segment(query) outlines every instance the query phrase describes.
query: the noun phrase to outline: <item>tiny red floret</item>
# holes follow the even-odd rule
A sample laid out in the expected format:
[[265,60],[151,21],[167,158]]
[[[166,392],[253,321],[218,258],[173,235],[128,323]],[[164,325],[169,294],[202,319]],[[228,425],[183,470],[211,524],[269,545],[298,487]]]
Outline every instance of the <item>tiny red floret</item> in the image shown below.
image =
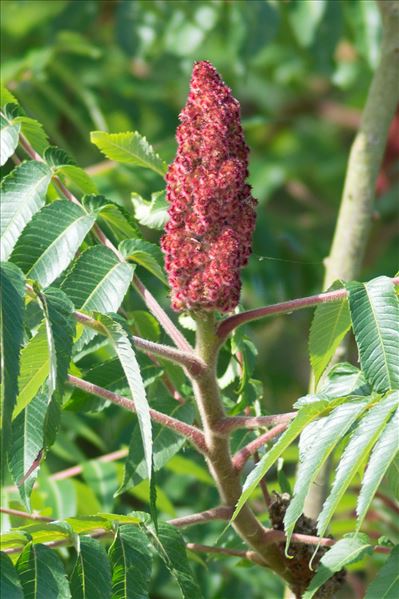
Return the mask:
[[169,167],[166,177],[169,220],[161,244],[165,257],[165,266],[172,291],[172,307],[177,311],[187,310],[230,311],[238,304],[241,286],[240,269],[246,264],[251,251],[251,240],[255,222],[256,200],[252,197],[251,188],[246,182],[248,174],[248,148],[245,143],[240,120],[240,106],[213,66],[207,60],[194,64],[188,100],[179,117],[181,122],[177,130],[178,151],[175,160]]

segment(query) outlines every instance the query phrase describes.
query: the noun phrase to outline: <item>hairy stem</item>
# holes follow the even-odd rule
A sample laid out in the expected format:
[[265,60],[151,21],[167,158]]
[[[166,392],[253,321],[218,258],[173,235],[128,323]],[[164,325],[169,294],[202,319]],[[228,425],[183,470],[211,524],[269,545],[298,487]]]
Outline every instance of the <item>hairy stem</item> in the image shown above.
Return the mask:
[[[150,408],[149,410],[151,419],[172,430],[184,437],[194,445],[197,450],[206,455],[207,450],[203,433],[197,428],[167,415]],[[122,396],[104,388],[71,375],[68,375],[67,382],[71,385],[91,394],[96,395],[113,403],[131,412],[136,413],[134,402],[130,399]]]
[[[237,502],[242,492],[239,475],[235,469],[231,457],[228,436],[218,430],[218,423],[226,417],[219,393],[216,376],[216,365],[219,343],[214,315],[207,313],[197,313],[196,317],[197,325],[197,342],[196,349],[199,356],[208,366],[207,371],[194,378],[193,383],[194,390],[202,421],[208,455],[207,459],[209,468],[218,488],[222,502],[233,507]],[[270,567],[290,584],[294,582],[286,559],[282,558],[276,545],[268,545],[265,541],[266,531],[246,503],[232,525],[239,535],[258,555],[265,565]]]
[[[323,303],[328,303],[341,301],[349,296],[345,288],[336,290],[278,303],[239,313],[222,320],[217,329],[217,334],[222,344],[229,334],[236,328],[244,324],[263,318],[274,315],[288,314],[301,309],[314,307]],[[394,277],[392,281],[394,285],[399,286],[399,277]],[[354,277],[349,277],[349,280]]]
[[[326,269],[323,287],[327,288],[337,279],[349,281],[359,276],[368,240],[374,206],[376,184],[387,140],[389,127],[399,101],[399,0],[385,0],[378,3],[383,21],[383,36],[381,50],[381,59],[372,79],[359,128],[352,145],[349,157],[341,202],[333,240],[329,256],[326,260]],[[321,470],[305,501],[304,511],[309,517],[316,518],[320,512],[328,491],[330,461],[327,461]],[[344,345],[337,349],[337,360],[345,359],[346,349]]]

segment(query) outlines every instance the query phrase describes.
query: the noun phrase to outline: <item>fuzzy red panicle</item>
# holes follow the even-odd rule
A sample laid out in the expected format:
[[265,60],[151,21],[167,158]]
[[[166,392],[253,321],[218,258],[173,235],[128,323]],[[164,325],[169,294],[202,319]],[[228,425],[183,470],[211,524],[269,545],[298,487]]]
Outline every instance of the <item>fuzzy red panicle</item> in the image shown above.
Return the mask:
[[240,268],[246,264],[251,251],[251,240],[255,222],[256,201],[251,194],[251,187],[245,182],[248,175],[248,148],[245,143],[240,122],[240,106],[220,77],[217,71],[209,62],[201,61],[194,65],[187,103],[179,116],[181,123],[177,130],[178,151],[175,160],[169,167],[166,177],[169,220],[161,244],[165,257],[165,265],[172,291],[172,307],[177,311],[187,310],[230,311],[238,304],[240,293]]

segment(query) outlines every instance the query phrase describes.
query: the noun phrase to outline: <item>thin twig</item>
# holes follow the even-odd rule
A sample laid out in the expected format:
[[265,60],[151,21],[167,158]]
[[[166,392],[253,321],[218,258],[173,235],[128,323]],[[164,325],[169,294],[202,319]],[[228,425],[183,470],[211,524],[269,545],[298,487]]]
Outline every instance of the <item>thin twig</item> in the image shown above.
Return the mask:
[[[193,444],[200,453],[207,455],[207,449],[204,436],[201,430],[194,426],[188,424],[150,408],[149,410],[151,419],[172,430],[184,437]],[[68,375],[67,382],[73,386],[81,389],[91,394],[96,395],[113,403],[131,412],[136,413],[135,405],[133,400],[122,396],[104,388],[71,375]]]
[[234,467],[237,472],[241,471],[244,466],[246,462],[250,457],[256,453],[259,448],[265,445],[271,440],[282,433],[287,427],[289,423],[283,423],[276,426],[270,430],[256,438],[236,453],[233,457],[233,463]]
[[168,521],[168,523],[180,528],[187,527],[204,523],[213,520],[227,520],[233,515],[234,509],[228,506],[219,506],[212,509],[189,515],[173,519]]
[[52,522],[53,519],[39,514],[35,512],[29,513],[14,509],[4,507],[0,507],[0,512],[9,515],[30,520],[48,522]]
[[241,559],[246,559],[253,562],[263,566],[265,565],[256,552],[248,550],[238,550],[230,548],[219,547],[215,547],[196,543],[187,543],[186,548],[191,551],[194,551],[204,553],[223,554],[221,555],[237,557]]
[[226,417],[218,421],[217,425],[214,426],[219,432],[227,434],[237,429],[257,429],[265,427],[266,428],[279,424],[288,423],[295,418],[297,414],[296,411],[282,414],[266,416],[240,416]]
[[[328,303],[340,301],[348,297],[348,293],[345,288],[336,290],[274,304],[236,314],[222,320],[218,327],[217,333],[222,343],[230,333],[236,328],[246,323],[254,321],[271,315],[284,314],[290,313],[301,309],[313,307],[323,303]],[[393,284],[399,286],[399,276],[392,279]]]
[[[130,338],[136,347],[146,353],[151,353],[164,359],[179,364],[184,367],[194,376],[198,375],[207,368],[206,364],[199,358],[195,354],[192,350],[188,352],[169,346],[164,345],[153,342],[131,334]],[[78,322],[95,330],[99,333],[104,335],[106,332],[100,322],[81,312],[75,310],[74,316]]]

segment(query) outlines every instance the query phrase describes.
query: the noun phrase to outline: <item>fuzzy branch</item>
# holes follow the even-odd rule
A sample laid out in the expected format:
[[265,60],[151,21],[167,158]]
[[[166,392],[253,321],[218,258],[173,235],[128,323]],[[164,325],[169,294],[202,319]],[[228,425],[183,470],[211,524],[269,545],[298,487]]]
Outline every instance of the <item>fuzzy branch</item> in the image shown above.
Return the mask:
[[[288,314],[301,309],[314,307],[323,303],[328,303],[341,301],[349,296],[345,288],[336,290],[278,303],[263,307],[242,312],[226,318],[219,324],[217,331],[218,336],[222,343],[234,329],[246,323],[270,316],[282,314]],[[399,277],[394,277],[392,281],[394,285],[399,286]],[[349,277],[345,280],[349,280],[354,277]],[[343,277],[334,277],[337,278],[345,278]]]
[[[183,436],[195,446],[197,450],[206,455],[207,450],[203,433],[196,427],[185,423],[156,410],[150,408],[150,415],[153,420]],[[71,375],[68,375],[67,382],[73,386],[79,388],[88,393],[95,395],[111,402],[133,413],[136,413],[134,402],[130,399],[122,396],[104,388]]]

